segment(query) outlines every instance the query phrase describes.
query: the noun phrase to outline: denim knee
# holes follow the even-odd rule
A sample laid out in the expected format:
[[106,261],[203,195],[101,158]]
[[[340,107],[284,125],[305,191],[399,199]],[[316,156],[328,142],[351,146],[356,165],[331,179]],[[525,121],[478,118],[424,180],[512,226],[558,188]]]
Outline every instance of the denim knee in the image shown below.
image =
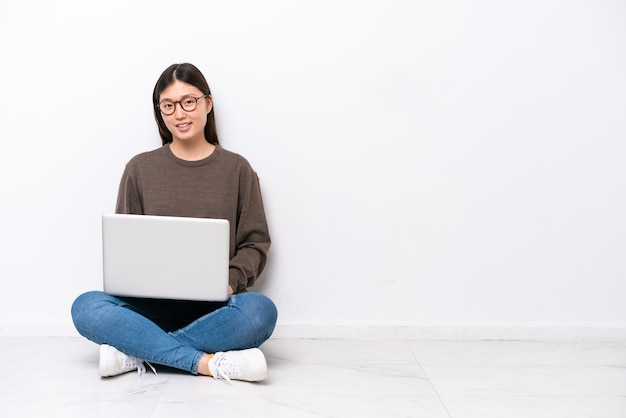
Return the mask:
[[89,291],[78,296],[74,301],[71,308],[71,315],[75,327],[80,334],[89,338],[92,337],[85,334],[92,334],[88,331],[98,322],[99,313],[97,308],[102,306],[106,299],[112,297],[100,291]]
[[246,317],[250,321],[249,326],[254,329],[258,339],[257,345],[259,345],[270,337],[274,330],[277,320],[278,313],[276,306],[272,300],[266,296],[259,293],[250,292],[236,295],[238,299],[237,304],[239,308],[247,312]]
[[82,318],[84,314],[90,310],[89,308],[90,302],[93,298],[92,292],[89,292],[82,294],[75,299],[71,307],[71,314],[74,324],[82,322]]

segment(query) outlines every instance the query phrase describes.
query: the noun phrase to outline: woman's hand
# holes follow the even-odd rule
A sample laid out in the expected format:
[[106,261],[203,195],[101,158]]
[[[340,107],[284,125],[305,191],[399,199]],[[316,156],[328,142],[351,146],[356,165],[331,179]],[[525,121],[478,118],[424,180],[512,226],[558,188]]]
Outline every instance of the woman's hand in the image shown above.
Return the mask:
[[232,294],[234,293],[232,288],[229,284],[228,289],[228,296],[234,295]]

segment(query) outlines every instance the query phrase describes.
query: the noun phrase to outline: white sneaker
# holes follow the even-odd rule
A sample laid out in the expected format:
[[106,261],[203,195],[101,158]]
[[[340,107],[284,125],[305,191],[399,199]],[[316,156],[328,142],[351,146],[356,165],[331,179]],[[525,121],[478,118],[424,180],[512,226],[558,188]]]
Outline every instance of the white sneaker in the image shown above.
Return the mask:
[[262,352],[257,348],[237,351],[217,352],[209,361],[209,370],[212,376],[216,379],[226,379],[229,383],[232,379],[248,381],[260,381],[266,379],[268,375],[266,360]]
[[[114,376],[135,370],[137,370],[140,376],[146,372],[143,360],[125,354],[110,345],[102,344],[100,348],[99,372],[102,377],[107,377]],[[151,369],[156,373],[155,369],[150,365]]]

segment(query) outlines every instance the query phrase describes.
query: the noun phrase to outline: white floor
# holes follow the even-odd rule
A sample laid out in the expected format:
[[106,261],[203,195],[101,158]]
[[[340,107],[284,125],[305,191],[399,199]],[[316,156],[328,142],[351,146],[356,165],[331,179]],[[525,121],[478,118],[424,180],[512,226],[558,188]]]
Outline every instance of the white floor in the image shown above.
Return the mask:
[[160,370],[158,376],[132,373],[102,380],[97,373],[98,347],[82,338],[0,338],[0,417],[7,417],[201,417],[360,417],[451,417],[456,418],[571,417],[626,418],[626,343],[566,342],[464,341],[392,341],[272,339],[263,346],[270,369],[270,378],[262,383],[235,382],[233,386],[205,377],[198,377],[170,370]]

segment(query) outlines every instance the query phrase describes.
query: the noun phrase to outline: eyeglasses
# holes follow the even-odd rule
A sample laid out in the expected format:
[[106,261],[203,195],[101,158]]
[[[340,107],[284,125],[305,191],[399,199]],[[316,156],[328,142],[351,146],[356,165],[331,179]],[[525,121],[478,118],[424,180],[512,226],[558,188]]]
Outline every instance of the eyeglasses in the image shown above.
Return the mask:
[[165,115],[172,115],[175,111],[177,102],[185,112],[191,112],[196,108],[198,100],[209,96],[206,94],[199,97],[195,97],[190,95],[184,96],[178,101],[165,100],[161,101],[158,105],[159,110]]

